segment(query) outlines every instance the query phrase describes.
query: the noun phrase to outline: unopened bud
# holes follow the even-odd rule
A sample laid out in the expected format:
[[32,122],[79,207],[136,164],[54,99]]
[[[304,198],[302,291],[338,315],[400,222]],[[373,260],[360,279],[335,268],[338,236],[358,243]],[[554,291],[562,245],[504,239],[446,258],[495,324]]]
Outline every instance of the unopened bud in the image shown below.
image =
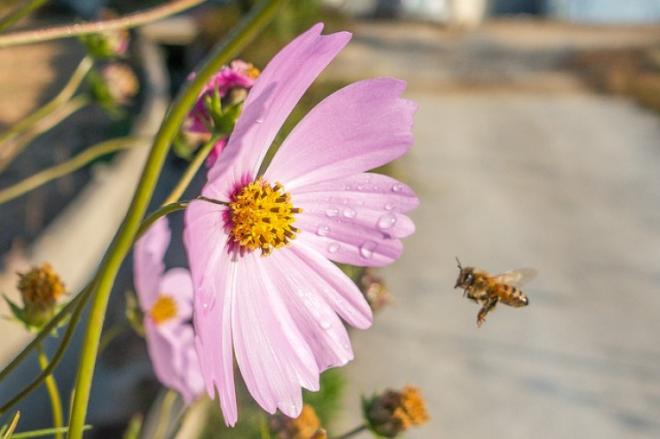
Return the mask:
[[387,390],[382,394],[363,400],[363,408],[365,417],[369,425],[369,428],[377,434],[389,438],[393,438],[412,427],[421,425],[428,421],[429,417],[426,409],[425,402],[420,392],[417,388],[410,386],[406,386],[401,391]]
[[388,305],[392,302],[392,297],[383,280],[380,276],[375,275],[368,267],[360,278],[360,288],[364,295],[368,303],[374,312],[378,311]]
[[313,407],[305,403],[302,409],[301,413],[297,418],[293,419],[279,413],[271,418],[270,425],[273,437],[277,439],[322,439],[328,437],[324,430],[320,428],[320,421]]
[[[86,48],[88,53],[94,58],[102,60],[120,57],[126,54],[129,42],[129,35],[128,31],[124,29],[108,31],[98,33],[88,34],[80,36],[80,40]],[[118,17],[113,11],[105,10],[101,12],[99,19],[106,20]]]
[[132,97],[136,95],[139,89],[139,83],[137,77],[131,68],[126,63],[112,63],[102,66],[99,72],[91,72],[88,79],[94,100],[113,116],[122,115],[119,107],[129,103]]
[[30,326],[39,327],[46,323],[54,314],[58,300],[65,294],[65,288],[63,282],[48,263],[44,263],[41,267],[36,267],[25,273],[18,273],[19,279],[17,286],[20,293],[23,304],[22,316],[25,323]]

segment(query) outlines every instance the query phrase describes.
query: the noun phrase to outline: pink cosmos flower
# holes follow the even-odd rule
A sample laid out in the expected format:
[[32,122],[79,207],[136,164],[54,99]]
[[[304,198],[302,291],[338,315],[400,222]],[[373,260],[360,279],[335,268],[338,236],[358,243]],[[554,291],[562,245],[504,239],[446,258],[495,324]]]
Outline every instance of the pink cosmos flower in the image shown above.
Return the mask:
[[134,256],[134,280],[140,306],[144,314],[144,324],[147,347],[157,378],[166,386],[179,392],[188,404],[203,392],[204,386],[200,370],[199,362],[194,346],[194,334],[191,322],[192,316],[192,302],[193,288],[189,271],[182,268],[173,268],[165,272],[163,258],[170,241],[170,232],[166,218],[156,221],[135,245]]
[[418,200],[410,188],[388,176],[365,172],[403,155],[414,141],[411,132],[415,104],[400,98],[406,83],[388,78],[359,81],[336,92],[317,105],[288,136],[262,176],[257,175],[266,152],[288,115],[310,84],[348,42],[351,34],[344,32],[321,36],[322,24],[316,25],[286,46],[270,62],[252,88],[226,147],[210,172],[202,196],[226,203],[222,205],[203,200],[193,201],[186,210],[184,236],[195,289],[194,304],[195,341],[207,390],[212,397],[217,393],[226,423],[234,425],[237,420],[233,367],[234,355],[249,392],[266,411],[273,413],[278,409],[290,417],[297,417],[302,407],[301,387],[318,391],[320,371],[345,364],[354,357],[348,335],[340,318],[356,328],[368,328],[372,321],[371,309],[354,283],[331,261],[363,266],[383,266],[399,258],[403,247],[400,239],[414,232],[414,224],[404,213],[418,206]]

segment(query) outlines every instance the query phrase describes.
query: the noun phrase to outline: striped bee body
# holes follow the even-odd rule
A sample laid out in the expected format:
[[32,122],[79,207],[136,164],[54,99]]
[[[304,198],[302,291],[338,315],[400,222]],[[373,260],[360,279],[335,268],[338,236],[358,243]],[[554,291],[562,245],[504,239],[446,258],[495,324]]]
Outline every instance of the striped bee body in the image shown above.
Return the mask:
[[457,258],[459,273],[455,287],[464,289],[464,297],[474,301],[482,306],[477,316],[477,326],[481,326],[485,321],[487,314],[494,309],[498,302],[514,307],[523,307],[529,305],[529,300],[519,287],[519,286],[535,277],[536,271],[532,269],[520,269],[507,272],[494,276],[485,271],[471,267],[462,267]]

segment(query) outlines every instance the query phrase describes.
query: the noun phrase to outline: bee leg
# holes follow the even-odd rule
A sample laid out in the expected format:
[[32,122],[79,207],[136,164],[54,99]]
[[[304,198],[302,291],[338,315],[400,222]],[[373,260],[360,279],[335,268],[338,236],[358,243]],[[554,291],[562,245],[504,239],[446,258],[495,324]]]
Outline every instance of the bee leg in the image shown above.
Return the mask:
[[477,318],[477,326],[480,327],[485,321],[487,314],[494,309],[498,301],[497,297],[493,297],[487,299],[484,303],[481,309],[479,310]]

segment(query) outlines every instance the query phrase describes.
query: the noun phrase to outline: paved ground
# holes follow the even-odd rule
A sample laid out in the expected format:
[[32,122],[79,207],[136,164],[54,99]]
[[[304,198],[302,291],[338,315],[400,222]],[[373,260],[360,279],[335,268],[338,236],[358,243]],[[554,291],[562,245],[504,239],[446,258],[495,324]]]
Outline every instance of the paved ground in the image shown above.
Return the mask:
[[[660,347],[655,336],[660,330],[660,227],[660,118],[624,100],[573,92],[534,93],[520,90],[440,93],[410,92],[420,106],[416,121],[416,146],[398,167],[399,177],[417,189],[423,204],[413,216],[419,230],[406,243],[406,253],[398,263],[383,271],[397,302],[381,314],[372,330],[353,333],[357,360],[347,368],[350,382],[346,413],[340,427],[347,429],[359,421],[358,396],[388,386],[419,385],[426,394],[433,422],[408,436],[412,438],[647,438],[660,437]],[[452,289],[457,273],[454,257],[496,272],[519,266],[535,266],[541,274],[526,290],[532,303],[527,309],[498,308],[480,330],[475,327],[476,306]]]

